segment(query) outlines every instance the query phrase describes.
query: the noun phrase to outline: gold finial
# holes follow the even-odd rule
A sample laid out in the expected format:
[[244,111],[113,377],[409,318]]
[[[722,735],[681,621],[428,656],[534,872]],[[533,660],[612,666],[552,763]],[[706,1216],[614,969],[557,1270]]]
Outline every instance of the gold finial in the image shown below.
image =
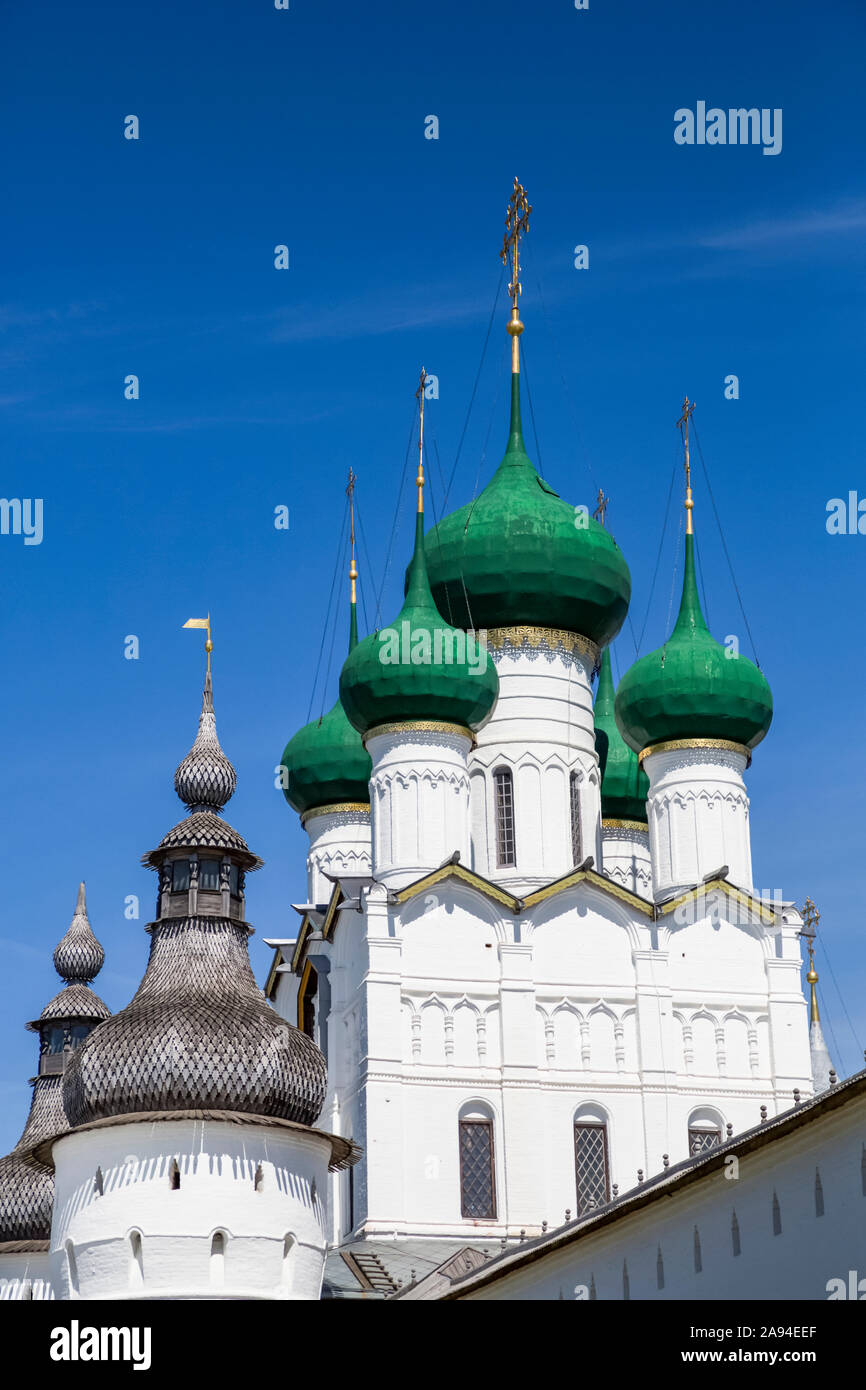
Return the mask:
[[821,915],[811,898],[807,896],[802,912],[804,927],[800,935],[806,939],[810,966],[806,978],[811,988],[811,1004],[810,1017],[812,1022],[820,1021],[816,991],[816,986],[819,977],[814,967],[814,944],[817,925]]
[[609,496],[605,496],[603,488],[599,488],[597,499],[597,504],[593,514],[594,519],[598,520],[603,527],[605,524],[605,516],[610,500]]
[[207,673],[211,672],[211,653],[213,649],[213,644],[211,638],[210,618],[208,613],[207,618],[203,619],[192,618],[186,621],[183,625],[184,628],[190,628],[205,629],[207,633],[205,648],[207,655]]
[[419,385],[416,395],[420,402],[419,447],[419,463],[416,481],[418,489],[417,511],[423,514],[423,490],[424,484],[423,459],[424,413],[425,391],[427,379],[425,370],[422,366]]
[[350,465],[348,482],[346,493],[349,499],[350,519],[350,535],[351,553],[350,576],[350,602],[354,605],[356,601],[356,582],[358,574],[356,566],[355,545],[354,500],[354,491],[356,480],[356,475]]
[[692,518],[693,504],[690,475],[689,438],[689,420],[695,408],[695,402],[689,402],[687,395],[684,398],[682,414],[676,425],[682,430],[684,443],[684,456],[686,479],[686,492],[685,507],[687,515],[686,531],[689,535],[693,534],[693,525]]
[[511,279],[508,289],[512,302],[511,318],[506,328],[512,339],[512,373],[519,373],[519,351],[518,340],[524,326],[519,318],[518,298],[521,293],[519,244],[521,236],[526,234],[531,210],[524,188],[515,176],[513,191],[508,204],[505,222],[506,231],[500,258],[505,265],[511,256]]

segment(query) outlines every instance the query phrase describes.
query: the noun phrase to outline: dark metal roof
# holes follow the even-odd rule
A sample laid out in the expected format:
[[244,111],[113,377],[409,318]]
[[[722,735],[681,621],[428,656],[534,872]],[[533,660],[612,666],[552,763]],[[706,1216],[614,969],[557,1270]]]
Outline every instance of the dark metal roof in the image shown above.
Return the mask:
[[85,886],[83,882],[79,886],[75,912],[69,928],[55,950],[53,960],[58,974],[68,982],[90,983],[100,971],[104,962],[104,950],[93,934],[89,921],[86,907]]
[[64,1104],[71,1123],[76,1126],[107,1116],[206,1108],[277,1117],[312,1126],[322,1107],[326,1085],[326,1059],[311,1039],[275,1014],[256,984],[249,961],[247,926],[229,918],[188,917],[161,920],[151,925],[151,951],[146,973],[132,1002],[97,1029],[72,1056],[64,1077]]
[[28,1023],[27,1027],[33,1030],[38,1030],[40,1024],[56,1020],[76,1020],[89,1021],[95,1024],[110,1017],[110,1011],[101,999],[85,985],[80,983],[74,983],[67,986],[52,998],[43,1010],[38,1019]]
[[235,769],[219,744],[213,706],[211,672],[207,670],[202,709],[197,736],[190,751],[177,768],[174,780],[175,789],[180,799],[193,812],[204,809],[221,810],[234,794],[237,779]]

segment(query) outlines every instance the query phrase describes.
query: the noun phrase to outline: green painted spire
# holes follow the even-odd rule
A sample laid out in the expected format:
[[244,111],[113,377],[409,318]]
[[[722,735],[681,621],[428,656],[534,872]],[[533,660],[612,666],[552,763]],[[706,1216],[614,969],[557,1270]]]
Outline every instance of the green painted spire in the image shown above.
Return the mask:
[[[303,727],[287,744],[281,760],[285,797],[291,807],[301,815],[315,808],[348,803],[369,804],[369,780],[372,769],[371,760],[357,732],[349,722],[340,699],[327,714]],[[357,604],[352,600],[350,609],[349,655],[358,647]]]
[[615,697],[610,652],[607,647],[602,654],[594,707],[595,743],[601,770],[601,802],[603,819],[631,820],[647,824],[646,800],[649,789],[648,778],[640,766],[635,752],[624,742],[617,725],[614,712]]
[[716,739],[738,743],[752,749],[765,736],[772,719],[772,696],[769,685],[757,666],[742,654],[734,656],[711,636],[701,609],[696,580],[693,534],[686,534],[682,601],[674,630],[665,645],[636,662],[622,678],[615,700],[616,721],[625,741],[636,752],[662,741],[696,738]]
[[342,670],[340,685],[341,700],[354,727],[362,734],[380,724],[430,720],[456,723],[475,730],[489,717],[498,693],[498,676],[486,649],[471,637],[445,623],[433,601],[427,572],[423,512],[418,511],[414,549],[407,576],[406,596],[401,611],[391,626],[366,637],[349,656]]
[[512,373],[509,435],[503,461],[476,500],[448,516],[430,530],[425,542],[431,588],[440,613],[458,626],[485,629],[516,625],[542,626],[576,632],[603,646],[613,638],[625,619],[630,595],[630,578],[626,563],[614,540],[596,520],[565,502],[539,475],[528,456],[522,433],[519,373]]

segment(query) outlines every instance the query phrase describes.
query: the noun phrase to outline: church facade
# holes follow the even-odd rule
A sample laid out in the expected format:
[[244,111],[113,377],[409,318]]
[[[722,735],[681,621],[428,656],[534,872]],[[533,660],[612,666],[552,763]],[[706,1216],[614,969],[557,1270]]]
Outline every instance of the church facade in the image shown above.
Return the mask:
[[[635,662],[614,691],[609,649],[629,610],[629,567],[603,520],[567,504],[537,474],[522,439],[518,252],[530,209],[516,180],[503,255],[511,258],[511,403],[503,463],[474,502],[425,529],[422,371],[415,541],[402,608],[390,625],[359,640],[352,555],[348,651],[334,708],[290,739],[281,762],[284,795],[309,835],[305,898],[275,949],[263,995],[249,970],[245,882],[261,862],[222,815],[236,775],[217,738],[209,666],[198,737],[174,778],[186,815],[143,860],[159,880],[148,968],[132,1003],[113,1018],[88,987],[102,960],[81,899],[71,931],[88,959],[71,967],[63,942],[55,959],[68,987],[37,1025],[43,1044],[31,1122],[0,1170],[0,1295],[9,1298],[255,1298],[382,1297],[415,1287],[436,1268],[465,1273],[570,1223],[586,1223],[667,1172],[674,1183],[743,1135],[807,1103],[835,1085],[812,990],[811,1020],[801,983],[801,940],[812,928],[792,903],[762,896],[753,879],[747,769],[772,720],[772,694],[760,669],[713,639],[701,610],[695,573],[688,402],[684,405],[685,561],[680,613],[665,646]],[[53,1017],[68,1029],[51,1064]]]

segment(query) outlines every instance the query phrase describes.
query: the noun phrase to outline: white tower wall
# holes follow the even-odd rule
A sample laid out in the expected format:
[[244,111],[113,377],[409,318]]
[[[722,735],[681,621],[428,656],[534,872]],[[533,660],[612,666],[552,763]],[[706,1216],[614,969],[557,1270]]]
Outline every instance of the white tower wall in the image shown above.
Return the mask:
[[[581,831],[580,860],[592,854],[597,867],[601,861],[599,769],[596,755],[591,680],[598,653],[594,645],[573,634],[554,630],[514,628],[488,633],[488,644],[499,674],[500,692],[493,716],[478,734],[476,748],[471,755],[473,868],[515,892],[539,886],[569,872],[575,865],[572,835],[570,774],[578,777]],[[516,853],[514,866],[500,866],[497,851],[497,816],[493,774],[500,765],[511,770],[513,783]]]
[[[138,1123],[132,1116],[128,1123],[92,1126],[68,1133],[53,1144],[56,1179],[51,1255],[57,1296],[64,1299],[225,1299],[318,1300],[325,1257],[324,1211],[331,1144],[325,1135],[301,1128],[183,1119]],[[172,1187],[174,1164],[179,1172],[179,1186]]]
[[749,754],[733,745],[687,746],[661,747],[644,758],[643,765],[649,778],[648,813],[654,892],[656,900],[700,883],[706,875],[727,864],[729,881],[750,893],[753,889],[748,796],[743,778]]
[[[0,1302],[33,1300],[38,1301],[51,1300],[55,1297],[51,1276],[50,1257],[46,1242],[13,1241],[0,1244]],[[45,1248],[28,1249],[29,1245],[37,1247],[44,1244]]]
[[652,899],[652,869],[648,827],[634,822],[606,818],[602,823],[602,872],[613,881],[646,899]]
[[323,903],[329,900],[333,885],[327,875],[353,877],[367,877],[371,871],[371,821],[369,808],[315,809],[304,817],[303,824],[311,842],[307,860],[307,876],[308,902]]
[[472,737],[456,725],[409,725],[368,735],[366,745],[373,764],[370,786],[373,876],[393,889],[402,887],[434,869],[458,850],[464,863],[469,863],[469,778],[466,764]]

